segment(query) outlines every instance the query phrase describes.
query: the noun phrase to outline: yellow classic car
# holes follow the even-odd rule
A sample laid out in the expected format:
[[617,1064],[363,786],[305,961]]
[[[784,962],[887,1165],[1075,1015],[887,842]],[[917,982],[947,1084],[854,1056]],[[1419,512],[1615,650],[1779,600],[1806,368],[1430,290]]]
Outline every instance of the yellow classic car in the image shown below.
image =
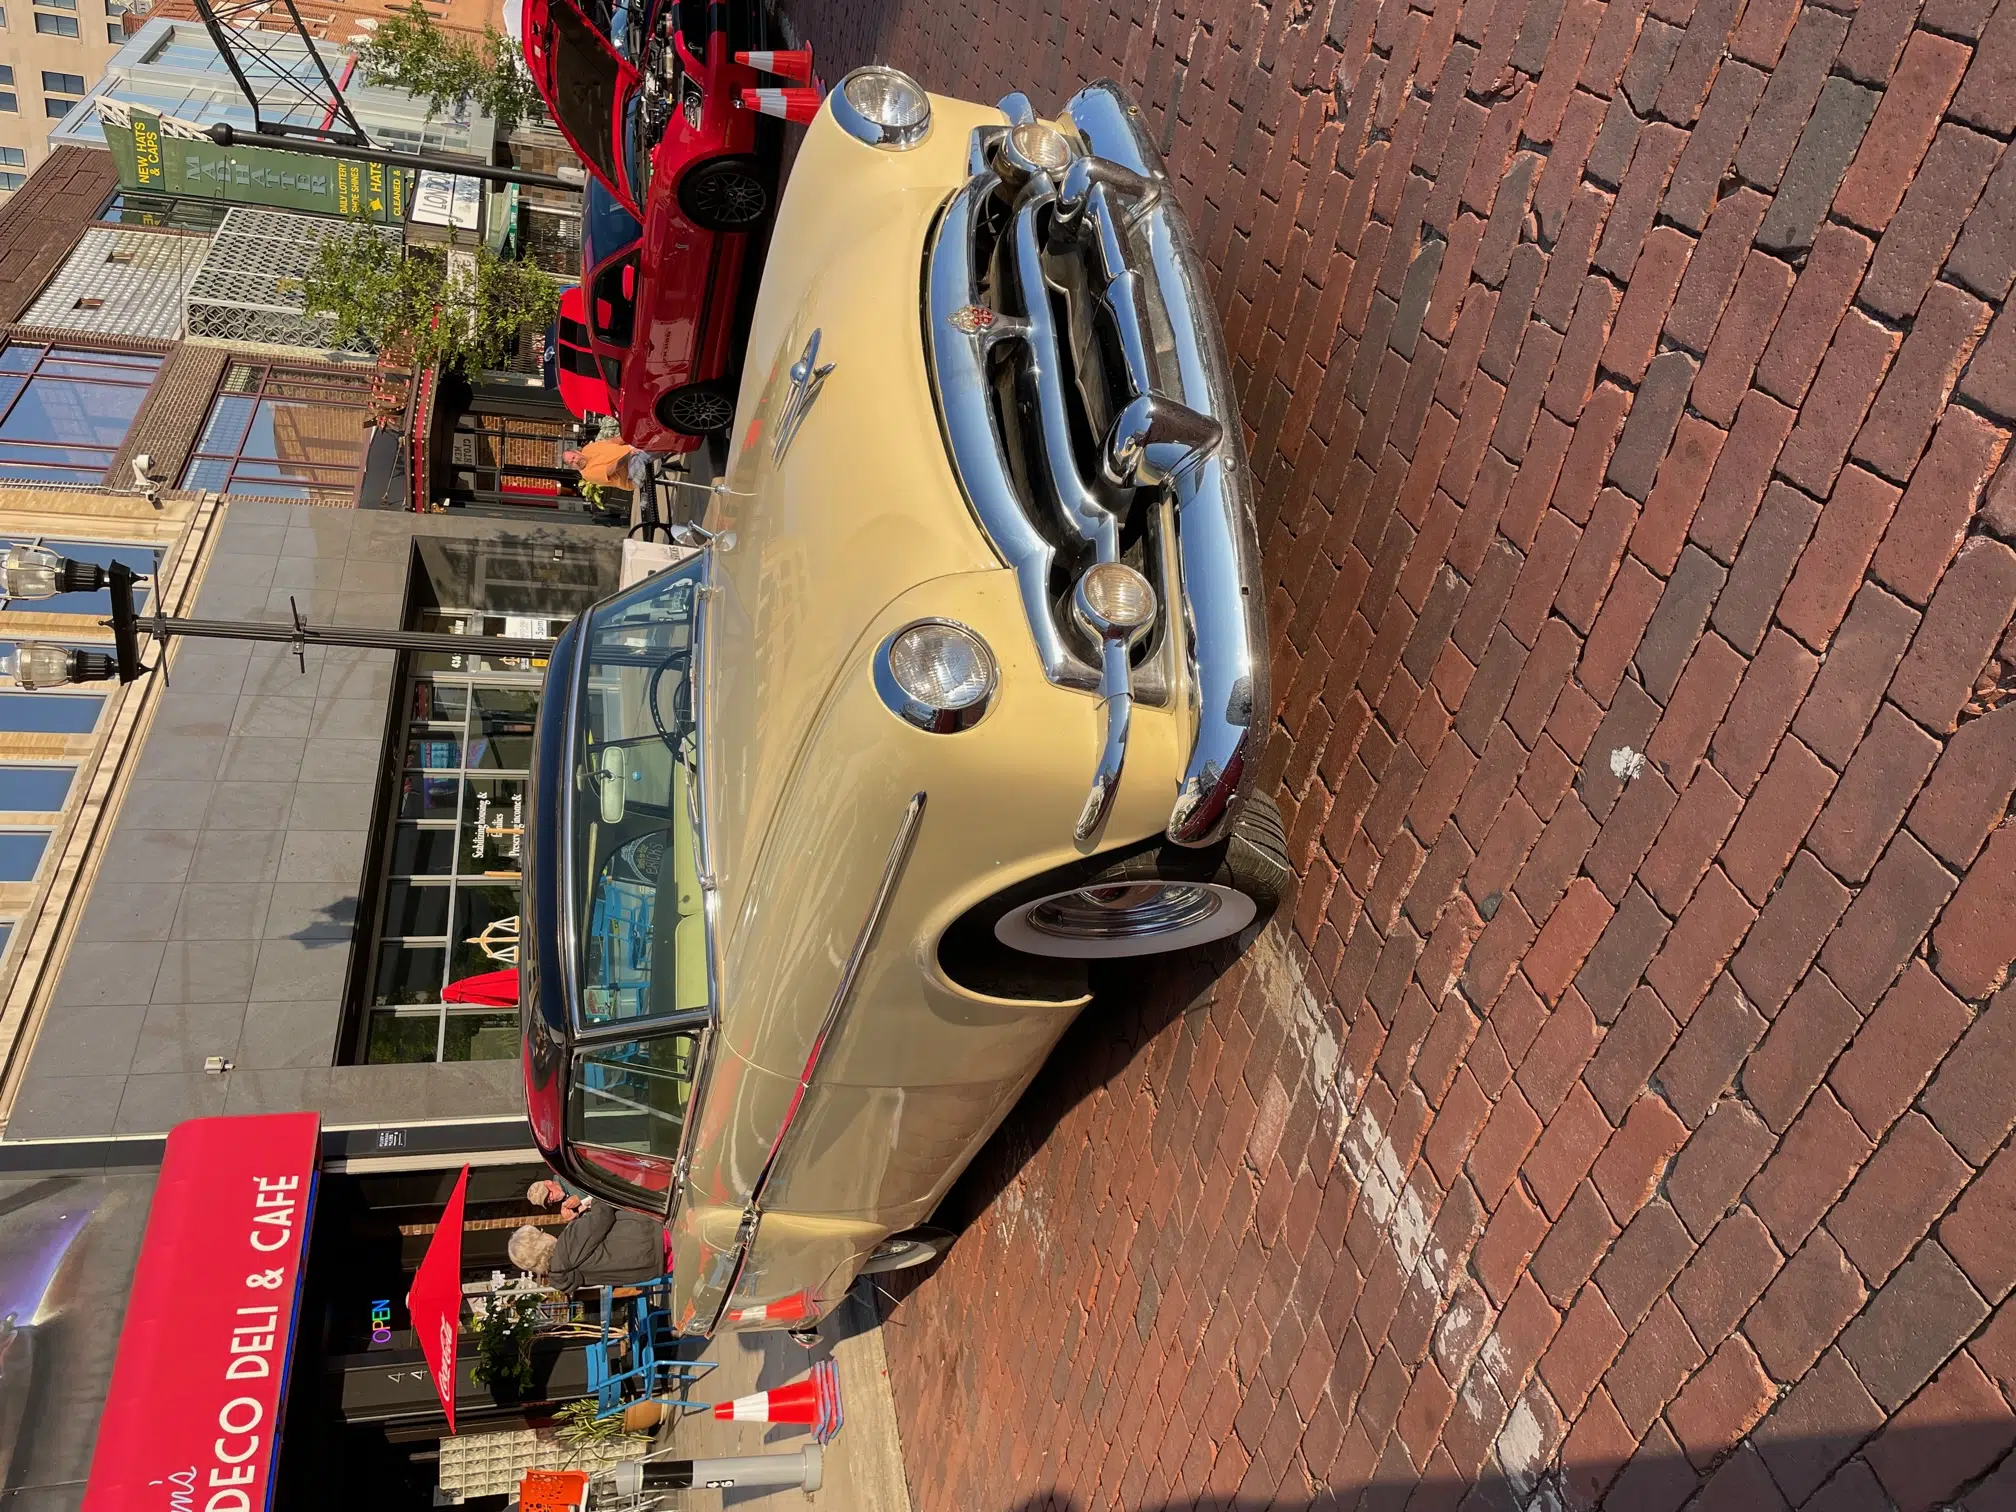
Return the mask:
[[860,1273],[928,1261],[951,1237],[925,1225],[1086,1002],[1088,962],[1187,949],[1258,932],[1290,884],[1278,809],[1252,788],[1271,713],[1258,550],[1235,399],[1202,264],[1137,110],[1112,83],[1091,85],[1046,122],[1017,94],[993,108],[931,96],[901,72],[872,66],[846,76],[805,135],[783,200],[754,320],[730,463],[707,506],[703,551],[581,616],[554,649],[538,731],[521,998],[528,1111],[542,1153],[581,1187],[667,1221],[675,1262],[675,1321],[684,1331],[815,1326]]

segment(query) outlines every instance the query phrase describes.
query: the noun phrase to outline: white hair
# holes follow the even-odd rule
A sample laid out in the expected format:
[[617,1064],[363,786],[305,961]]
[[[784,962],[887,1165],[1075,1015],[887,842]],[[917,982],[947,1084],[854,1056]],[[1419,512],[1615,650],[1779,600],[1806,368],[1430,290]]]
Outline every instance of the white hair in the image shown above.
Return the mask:
[[543,1276],[548,1270],[557,1239],[537,1226],[528,1224],[516,1229],[507,1244],[507,1255],[513,1265],[524,1271]]
[[544,1208],[548,1200],[548,1190],[552,1183],[547,1179],[542,1178],[531,1183],[527,1192],[527,1201],[536,1208]]

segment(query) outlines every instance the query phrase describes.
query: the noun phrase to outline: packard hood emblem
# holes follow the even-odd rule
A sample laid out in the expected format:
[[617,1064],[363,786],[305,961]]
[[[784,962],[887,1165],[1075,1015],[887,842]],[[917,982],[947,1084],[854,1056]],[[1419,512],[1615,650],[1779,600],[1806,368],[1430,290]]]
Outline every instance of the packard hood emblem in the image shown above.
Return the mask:
[[836,364],[818,362],[822,331],[815,329],[811,333],[799,359],[790,367],[788,396],[780,410],[772,450],[773,462],[781,462]]
[[946,317],[949,325],[966,334],[974,335],[992,328],[999,318],[994,310],[980,305],[968,304],[957,309]]

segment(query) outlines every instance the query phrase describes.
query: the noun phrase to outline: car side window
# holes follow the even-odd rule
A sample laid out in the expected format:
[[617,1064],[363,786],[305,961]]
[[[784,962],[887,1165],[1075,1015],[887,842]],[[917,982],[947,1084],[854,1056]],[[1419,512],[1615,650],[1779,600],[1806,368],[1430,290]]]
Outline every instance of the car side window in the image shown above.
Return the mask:
[[585,1159],[630,1185],[663,1192],[667,1184],[658,1173],[668,1173],[680,1150],[699,1060],[700,1034],[681,1030],[585,1050],[575,1059],[570,1134]]
[[638,263],[634,253],[607,266],[596,275],[589,299],[589,313],[597,338],[606,343],[619,346],[629,346],[633,336],[635,319],[635,303]]

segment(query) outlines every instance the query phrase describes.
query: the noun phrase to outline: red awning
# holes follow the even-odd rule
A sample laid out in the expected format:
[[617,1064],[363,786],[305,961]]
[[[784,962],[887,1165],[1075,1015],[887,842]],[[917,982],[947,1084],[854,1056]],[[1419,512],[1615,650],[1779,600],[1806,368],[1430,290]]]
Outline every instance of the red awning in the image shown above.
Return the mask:
[[272,1504],[274,1461],[302,1279],[319,1148],[320,1115],[296,1114],[193,1119],[170,1133],[135,1274],[83,1502],[84,1512],[130,1512],[184,1505],[213,1512],[261,1512]]
[[446,1415],[449,1434],[455,1434],[456,1364],[458,1335],[462,1303],[461,1270],[464,1213],[469,1167],[464,1165],[407,1296],[409,1317]]

